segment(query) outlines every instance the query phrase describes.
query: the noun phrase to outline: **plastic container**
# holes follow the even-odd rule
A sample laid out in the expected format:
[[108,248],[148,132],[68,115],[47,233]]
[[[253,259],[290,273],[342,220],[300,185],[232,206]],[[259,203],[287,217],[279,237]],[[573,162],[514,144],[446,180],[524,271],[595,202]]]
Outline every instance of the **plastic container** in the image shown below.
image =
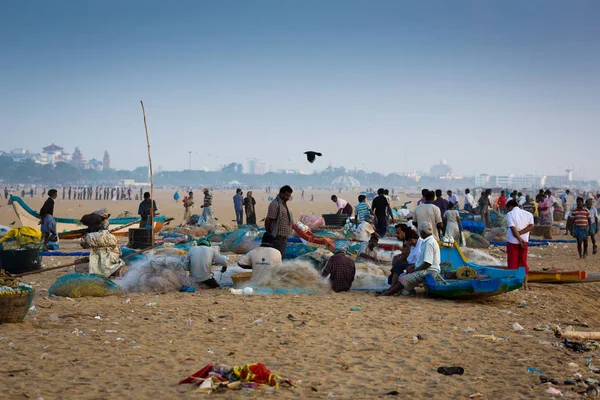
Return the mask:
[[39,248],[19,248],[21,249],[0,250],[0,268],[12,274],[18,274],[42,269],[42,258]]
[[143,249],[152,246],[153,229],[137,228],[130,228],[128,232],[129,232],[129,242],[128,247],[132,249]]

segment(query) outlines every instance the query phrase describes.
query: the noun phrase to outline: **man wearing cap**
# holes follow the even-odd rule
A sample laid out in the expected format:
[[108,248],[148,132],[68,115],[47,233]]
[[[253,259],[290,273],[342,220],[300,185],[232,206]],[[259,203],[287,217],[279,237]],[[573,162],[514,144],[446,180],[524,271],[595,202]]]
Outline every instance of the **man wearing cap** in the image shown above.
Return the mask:
[[190,272],[190,277],[195,284],[201,284],[208,288],[219,288],[220,286],[218,282],[212,276],[211,268],[213,264],[220,265],[222,266],[221,272],[224,273],[227,269],[228,258],[222,255],[215,249],[211,247],[209,242],[205,239],[199,239],[196,246],[191,248],[188,253],[184,261],[184,268]]
[[330,283],[333,291],[337,293],[350,290],[355,277],[356,270],[354,261],[345,254],[347,249],[346,245],[340,245],[335,248],[333,256],[329,258],[325,268],[322,273],[323,278],[324,277],[330,276]]
[[382,293],[376,293],[379,295],[386,296],[390,296],[402,290],[402,295],[407,296],[413,294],[416,287],[424,282],[426,274],[437,274],[441,271],[440,262],[440,251],[437,239],[433,235],[434,230],[433,225],[429,222],[422,222],[418,227],[423,240],[418,258],[414,266],[406,268],[406,273],[401,274],[398,278],[398,282],[388,290]]

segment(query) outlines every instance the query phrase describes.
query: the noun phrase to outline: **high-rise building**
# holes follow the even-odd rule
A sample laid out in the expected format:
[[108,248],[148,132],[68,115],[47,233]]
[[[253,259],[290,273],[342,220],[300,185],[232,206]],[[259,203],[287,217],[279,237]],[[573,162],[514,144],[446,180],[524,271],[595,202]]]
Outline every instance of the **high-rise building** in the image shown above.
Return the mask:
[[108,152],[109,151],[105,151],[104,153],[103,162],[103,169],[109,169],[111,168],[110,163],[110,156]]
[[452,166],[448,165],[445,159],[444,159],[440,161],[440,163],[431,167],[429,175],[436,178],[452,176]]
[[257,159],[249,159],[248,162],[248,174],[254,174],[261,175],[266,173],[267,172],[267,168],[266,164],[263,160]]

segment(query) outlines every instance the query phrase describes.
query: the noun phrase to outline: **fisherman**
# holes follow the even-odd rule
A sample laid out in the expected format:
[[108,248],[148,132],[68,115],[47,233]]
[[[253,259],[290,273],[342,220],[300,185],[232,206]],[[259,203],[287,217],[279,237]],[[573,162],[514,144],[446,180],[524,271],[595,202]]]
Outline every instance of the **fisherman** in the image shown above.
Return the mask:
[[238,188],[236,191],[236,193],[233,197],[234,209],[236,217],[236,222],[238,226],[238,227],[242,225],[243,225],[243,194],[242,190]]
[[570,212],[570,217],[573,221],[571,234],[574,236],[577,241],[577,245],[579,258],[586,258],[588,251],[588,238],[592,224],[589,210],[584,205],[584,201],[582,197],[578,197],[576,201],[576,208]]
[[214,278],[211,271],[211,266],[214,264],[222,266],[221,273],[224,273],[227,269],[228,258],[222,255],[215,249],[211,247],[207,239],[199,239],[196,246],[191,248],[185,258],[183,263],[186,270],[190,272],[190,277],[194,283],[198,285],[201,284],[209,288],[220,288],[219,284]]
[[473,211],[476,206],[476,204],[473,196],[471,193],[469,188],[467,188],[466,190],[465,188],[464,208],[465,211],[469,212],[469,213]]
[[437,240],[443,235],[443,222],[439,207],[433,204],[433,200],[435,196],[434,192],[428,190],[425,194],[425,202],[417,206],[413,214],[414,216],[413,224],[418,228],[419,228],[421,224],[427,222],[436,228],[433,233],[434,238]]
[[[525,267],[527,275],[529,271],[527,257],[528,251],[529,233],[534,227],[534,221],[533,214],[520,208],[519,208],[517,200],[511,199],[507,204],[507,212],[506,219],[508,228],[507,237],[507,259],[508,269],[516,270],[520,267]],[[529,288],[526,275],[524,286],[525,290],[529,290]]]
[[190,190],[187,197],[183,199],[184,215],[184,223],[188,221],[188,220],[191,216],[192,211],[191,211],[194,205],[193,191],[192,193]]
[[343,214],[349,217],[352,217],[353,211],[353,209],[350,203],[343,199],[339,198],[335,195],[331,195],[331,200],[336,204],[338,208],[337,215],[339,215]]
[[377,220],[375,228],[377,232],[380,237],[384,237],[387,232],[388,226],[388,216],[393,222],[393,215],[391,209],[390,203],[385,196],[385,190],[381,188],[377,190],[378,196],[373,199],[372,206],[372,210]]
[[364,195],[359,195],[358,198],[358,203],[355,209],[355,224],[357,227],[360,223],[364,221],[366,216],[372,214],[371,208],[369,206],[366,202],[366,196]]
[[394,286],[398,281],[398,277],[409,267],[414,265],[418,258],[423,240],[419,237],[418,233],[411,228],[404,225],[407,228],[402,232],[404,233],[403,246],[401,253],[395,256],[392,260],[392,268],[388,280],[390,287]]
[[206,222],[213,218],[212,209],[212,196],[210,193],[208,188],[205,188],[203,191],[204,194],[203,205],[200,207],[203,208],[202,219]]
[[506,195],[504,190],[502,190],[500,195],[496,201],[496,202],[498,209],[499,212],[505,214],[506,212],[506,206],[508,199]]
[[266,231],[275,237],[273,244],[273,246],[281,252],[282,258],[285,258],[287,242],[293,231],[293,218],[287,204],[290,199],[293,192],[292,188],[286,184],[285,186],[281,187],[278,196],[270,203],[265,221],[265,227]]
[[141,219],[140,222],[139,227],[142,228],[152,229],[153,225],[153,221],[150,220],[151,216],[151,209],[153,208],[155,216],[156,214],[157,208],[155,200],[151,200],[149,192],[145,192],[143,196],[144,200],[139,204],[138,213]]
[[447,191],[448,199],[448,203],[452,203],[455,205],[454,208],[455,210],[459,210],[459,199],[457,195],[455,194],[450,190]]
[[549,208],[549,219],[550,225],[553,225],[554,221],[554,212],[555,208],[558,204],[555,198],[550,190],[546,190],[545,194],[548,200]]
[[436,275],[440,273],[441,269],[440,264],[440,249],[437,241],[433,235],[434,229],[433,225],[427,221],[418,226],[420,233],[423,240],[418,258],[414,266],[406,268],[406,272],[398,276],[398,282],[388,290],[382,293],[378,293],[378,295],[389,296],[401,291],[403,296],[411,295],[415,293],[414,289],[419,285],[423,283],[427,274],[432,274]]
[[241,257],[238,261],[238,266],[245,269],[252,269],[252,280],[259,280],[265,271],[278,267],[282,265],[282,259],[281,252],[273,247],[273,242],[275,238],[269,233],[265,232],[262,237],[261,244],[258,248],[252,250]]
[[253,191],[248,191],[243,203],[244,206],[244,210],[246,214],[246,221],[248,225],[256,225],[256,213],[255,209],[256,201],[253,196]]
[[526,195],[525,197],[525,201],[522,207],[522,209],[532,214],[533,217],[535,213],[535,203],[534,203],[529,195]]
[[491,189],[486,189],[482,194],[478,201],[478,205],[479,213],[484,223],[486,228],[488,228],[491,226],[490,217],[490,209],[492,206],[489,198],[491,194]]
[[438,189],[435,192],[436,200],[432,203],[435,205],[439,208],[441,216],[442,215],[443,216],[448,209],[448,200],[444,199],[442,195],[442,190]]
[[368,261],[380,264],[384,263],[380,259],[379,261],[377,248],[379,240],[379,236],[377,233],[373,233],[369,241],[363,244],[359,249],[358,254],[357,261],[361,262]]
[[559,197],[559,198],[561,201],[563,213],[565,214],[565,218],[568,211],[567,210],[567,204],[568,198],[570,194],[570,190],[567,189],[566,192],[562,193]]
[[56,222],[53,216],[55,200],[57,197],[58,193],[56,189],[50,189],[48,192],[48,198],[43,205],[40,211],[40,221],[43,243],[43,250],[48,252],[48,244],[50,241],[55,242],[58,240]]
[[355,278],[356,270],[354,261],[346,255],[347,245],[340,245],[335,247],[334,251],[334,255],[330,257],[321,275],[324,277],[330,276],[330,284],[333,291],[337,293],[349,291]]

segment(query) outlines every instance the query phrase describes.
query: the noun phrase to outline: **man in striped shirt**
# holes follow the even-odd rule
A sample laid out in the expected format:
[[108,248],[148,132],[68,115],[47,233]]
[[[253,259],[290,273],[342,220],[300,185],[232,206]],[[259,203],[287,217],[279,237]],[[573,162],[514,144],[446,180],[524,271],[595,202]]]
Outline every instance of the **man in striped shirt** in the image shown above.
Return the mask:
[[366,196],[364,195],[359,195],[358,200],[359,202],[355,208],[355,224],[358,226],[360,222],[364,221],[366,216],[372,214],[370,206],[366,203]]
[[[579,258],[586,258],[588,251],[588,238],[592,224],[591,222],[589,210],[584,207],[584,199],[578,196],[576,203],[578,207],[571,212],[570,217],[573,222],[573,227],[572,234],[577,240],[577,245]],[[583,246],[583,252],[582,249],[582,244]]]

